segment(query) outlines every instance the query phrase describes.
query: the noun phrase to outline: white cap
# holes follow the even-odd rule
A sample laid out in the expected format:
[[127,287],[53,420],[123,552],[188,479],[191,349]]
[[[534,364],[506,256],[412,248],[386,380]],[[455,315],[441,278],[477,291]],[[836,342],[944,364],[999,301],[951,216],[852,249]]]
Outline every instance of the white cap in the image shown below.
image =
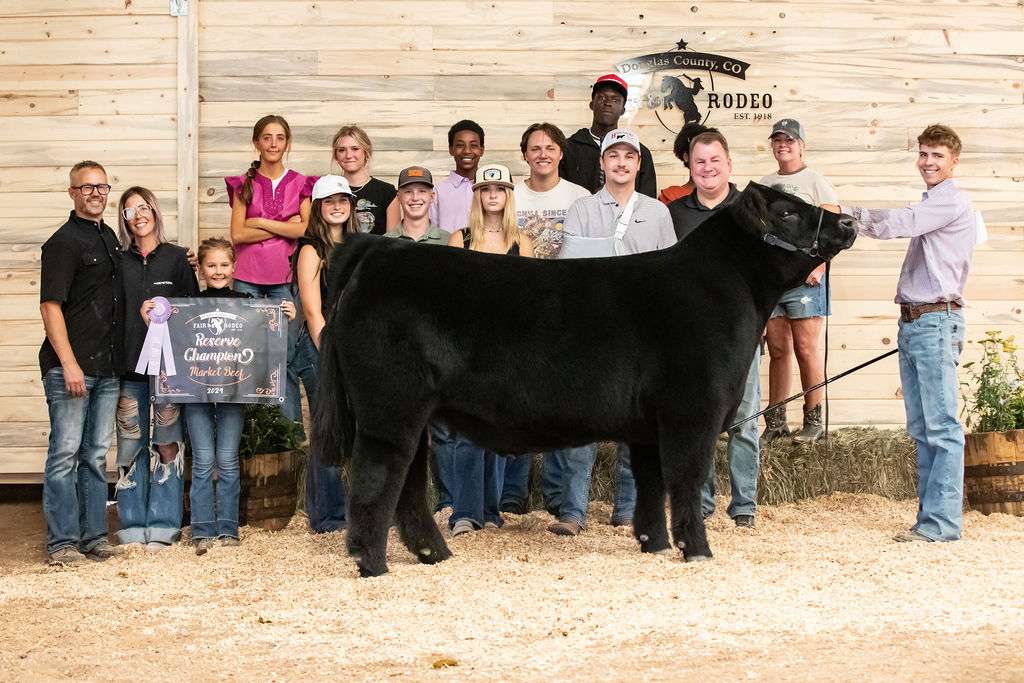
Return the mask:
[[319,178],[314,185],[312,191],[312,200],[323,199],[338,194],[345,194],[352,197],[355,196],[350,187],[348,182],[343,176],[333,175],[326,175]]
[[636,133],[627,129],[620,129],[611,130],[604,138],[602,142],[600,152],[602,154],[610,147],[616,144],[626,144],[632,147],[639,155],[640,151],[640,140]]

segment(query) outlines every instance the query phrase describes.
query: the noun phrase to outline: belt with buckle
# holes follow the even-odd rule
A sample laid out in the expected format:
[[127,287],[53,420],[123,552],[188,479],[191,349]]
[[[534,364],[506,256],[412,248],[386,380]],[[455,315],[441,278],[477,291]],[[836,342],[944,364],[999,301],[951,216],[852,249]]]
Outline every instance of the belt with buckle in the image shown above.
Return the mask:
[[960,309],[961,305],[955,301],[951,302],[940,301],[938,302],[915,305],[908,303],[900,303],[900,317],[903,322],[911,322],[919,318],[922,314],[941,311],[950,311]]

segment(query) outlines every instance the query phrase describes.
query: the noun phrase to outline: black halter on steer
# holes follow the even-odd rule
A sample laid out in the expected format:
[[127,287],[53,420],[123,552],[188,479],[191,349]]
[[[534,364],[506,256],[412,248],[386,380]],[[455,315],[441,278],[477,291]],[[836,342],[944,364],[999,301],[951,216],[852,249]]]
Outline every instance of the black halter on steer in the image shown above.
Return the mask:
[[[791,252],[800,251],[812,257],[820,257],[818,250],[818,239],[823,220],[824,211],[823,207],[819,207],[819,219],[814,237],[810,247],[798,247],[786,241],[771,233],[765,233],[763,237],[764,242],[772,246],[777,246],[783,249]],[[767,225],[762,218],[762,224]]]

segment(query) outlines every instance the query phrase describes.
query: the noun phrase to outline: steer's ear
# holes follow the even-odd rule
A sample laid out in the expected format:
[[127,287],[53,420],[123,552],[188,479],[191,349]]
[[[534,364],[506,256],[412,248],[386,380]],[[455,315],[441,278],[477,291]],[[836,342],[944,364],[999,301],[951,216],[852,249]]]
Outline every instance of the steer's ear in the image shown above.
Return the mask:
[[767,187],[751,181],[741,194],[740,199],[730,207],[733,211],[738,223],[743,230],[757,234],[763,234],[767,229],[764,224],[768,213],[768,209],[764,191]]

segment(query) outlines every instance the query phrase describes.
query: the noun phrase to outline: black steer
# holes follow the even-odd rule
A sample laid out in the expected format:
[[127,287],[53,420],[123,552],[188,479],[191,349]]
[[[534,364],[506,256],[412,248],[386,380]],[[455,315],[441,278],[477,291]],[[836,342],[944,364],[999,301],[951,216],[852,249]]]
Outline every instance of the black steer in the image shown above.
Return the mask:
[[542,451],[608,440],[629,442],[637,489],[634,531],[643,552],[671,552],[664,505],[666,490],[670,497],[673,539],[687,560],[711,557],[699,508],[699,491],[711,464],[716,437],[733,420],[756,345],[770,313],[783,292],[799,284],[817,266],[854,242],[854,219],[823,211],[787,194],[751,182],[737,202],[711,217],[681,243],[661,251],[614,258],[550,261],[500,256],[370,237],[347,238],[335,254],[332,289],[337,293],[320,349],[321,374],[311,437],[313,456],[336,460],[340,451],[351,457],[347,544],[363,576],[385,573],[388,524],[395,519],[403,542],[423,563],[435,563],[451,556],[426,500],[428,418],[435,413],[481,446],[503,454]]

